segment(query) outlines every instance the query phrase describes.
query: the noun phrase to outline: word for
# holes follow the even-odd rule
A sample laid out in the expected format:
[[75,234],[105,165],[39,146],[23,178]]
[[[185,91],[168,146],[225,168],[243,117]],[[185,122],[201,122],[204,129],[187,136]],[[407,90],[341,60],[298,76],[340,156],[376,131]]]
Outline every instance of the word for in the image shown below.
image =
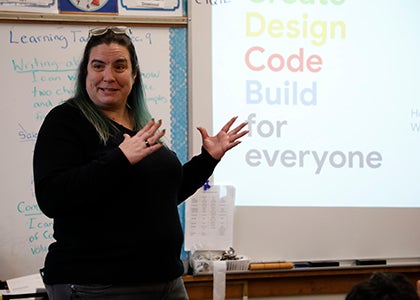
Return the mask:
[[264,55],[265,51],[263,47],[256,46],[249,48],[245,55],[245,63],[248,68],[253,71],[262,71],[268,68],[268,70],[275,72],[279,72],[286,68],[288,70],[292,72],[303,72],[307,70],[314,73],[321,71],[321,67],[323,63],[322,58],[318,55],[311,55],[305,59],[304,50],[303,48],[300,48],[298,54],[292,54],[285,58],[281,53],[275,53]]
[[320,4],[325,5],[329,4],[336,5],[340,5],[344,4],[345,0],[249,0],[253,3],[270,3],[272,4],[281,2],[285,4],[291,4],[300,3],[305,5],[308,4]]
[[370,152],[365,155],[360,151],[349,151],[346,153],[342,151],[323,151],[321,154],[316,151],[304,150],[299,151],[287,150],[283,151],[277,150],[271,153],[267,150],[250,149],[245,155],[245,160],[248,165],[252,167],[257,167],[264,164],[270,167],[276,166],[276,163],[284,167],[289,168],[297,167],[301,168],[305,168],[307,164],[315,163],[316,167],[315,174],[320,174],[325,164],[337,169],[346,167],[351,169],[357,167],[361,169],[366,167],[374,169],[378,168],[382,166],[382,156],[380,152],[374,151]]
[[[274,123],[268,120],[262,120],[257,123],[256,122],[255,117],[256,119],[256,115],[255,113],[251,113],[248,117],[247,119],[248,125],[247,129],[249,130],[248,136],[253,137],[255,133],[259,135],[261,137],[267,138],[268,137],[275,137],[280,138],[281,136],[283,126],[287,125],[289,123],[286,121],[278,121],[274,122]],[[255,128],[256,132],[253,132]]]
[[300,88],[297,81],[293,81],[291,86],[289,81],[285,81],[283,87],[264,87],[260,81],[254,80],[246,80],[246,104],[260,104],[264,102],[269,105],[296,105],[313,106],[317,105],[317,82],[312,82],[312,87]]
[[284,22],[278,19],[270,20],[266,20],[265,16],[256,12],[250,12],[246,14],[246,36],[251,37],[260,37],[265,33],[272,38],[277,38],[286,37],[292,39],[298,38],[309,39],[313,45],[318,46],[324,45],[328,39],[346,39],[346,24],[342,21],[332,21],[330,22],[318,20],[311,21],[307,21],[308,15],[303,13],[302,20],[291,20]]

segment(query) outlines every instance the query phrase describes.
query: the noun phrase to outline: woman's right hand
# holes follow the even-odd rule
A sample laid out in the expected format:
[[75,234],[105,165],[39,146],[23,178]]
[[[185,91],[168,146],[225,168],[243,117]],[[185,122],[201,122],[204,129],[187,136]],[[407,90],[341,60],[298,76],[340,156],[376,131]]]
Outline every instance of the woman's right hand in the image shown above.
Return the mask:
[[160,140],[165,134],[165,129],[158,131],[162,123],[161,120],[157,121],[151,120],[146,126],[139,131],[132,137],[125,133],[123,142],[118,146],[124,154],[132,165],[137,163],[145,157],[156,151],[162,147]]

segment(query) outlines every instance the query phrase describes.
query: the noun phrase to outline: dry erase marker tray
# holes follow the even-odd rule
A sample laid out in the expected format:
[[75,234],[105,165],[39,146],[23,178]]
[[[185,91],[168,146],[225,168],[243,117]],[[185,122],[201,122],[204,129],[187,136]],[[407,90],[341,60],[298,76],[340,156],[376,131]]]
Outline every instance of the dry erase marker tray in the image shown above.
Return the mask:
[[213,273],[213,263],[216,261],[226,261],[226,273],[243,272],[248,270],[250,262],[250,259],[244,256],[236,255],[230,258],[227,258],[223,255],[227,252],[223,251],[206,251],[201,250],[199,251],[195,251],[191,256],[190,261],[190,265],[193,271],[193,275],[205,275]]

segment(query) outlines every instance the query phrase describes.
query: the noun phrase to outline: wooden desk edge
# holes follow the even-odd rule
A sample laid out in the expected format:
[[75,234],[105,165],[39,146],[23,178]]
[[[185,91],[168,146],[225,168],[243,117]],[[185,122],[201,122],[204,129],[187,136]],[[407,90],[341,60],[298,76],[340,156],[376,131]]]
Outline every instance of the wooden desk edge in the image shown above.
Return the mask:
[[[248,297],[263,297],[301,295],[330,294],[334,294],[347,293],[353,285],[366,279],[374,272],[394,272],[404,274],[413,284],[420,279],[420,264],[413,265],[398,265],[364,266],[292,269],[285,269],[269,271],[250,271],[239,273],[230,273],[226,274],[226,298],[241,298],[245,290]],[[190,300],[196,300],[212,299],[213,275],[185,275],[183,279],[189,295]]]

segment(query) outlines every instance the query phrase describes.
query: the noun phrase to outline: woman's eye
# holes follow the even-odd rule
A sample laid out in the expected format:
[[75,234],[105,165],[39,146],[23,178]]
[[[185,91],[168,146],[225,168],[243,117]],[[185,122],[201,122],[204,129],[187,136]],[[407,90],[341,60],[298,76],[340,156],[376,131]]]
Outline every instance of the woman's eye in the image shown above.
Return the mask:
[[100,70],[104,68],[105,67],[101,64],[92,64],[92,68],[96,70]]
[[126,70],[127,66],[125,65],[116,65],[115,68],[116,70],[121,72],[122,71]]

